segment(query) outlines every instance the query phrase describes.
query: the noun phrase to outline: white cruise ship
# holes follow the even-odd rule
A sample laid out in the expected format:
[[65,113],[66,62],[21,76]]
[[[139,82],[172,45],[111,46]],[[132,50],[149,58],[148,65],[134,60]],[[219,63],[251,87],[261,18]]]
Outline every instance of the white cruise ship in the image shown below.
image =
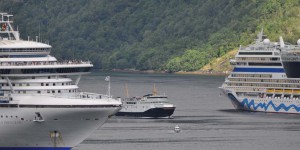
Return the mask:
[[[66,61],[60,62],[54,57],[49,54],[52,46],[37,41],[21,40],[19,36],[19,32],[13,29],[11,18],[13,16],[6,13],[1,13],[0,18],[0,94],[0,149],[11,150],[69,150],[81,142],[106,121],[111,116],[121,109],[121,102],[114,99],[108,96],[94,93],[79,92],[78,85],[80,79],[82,75],[88,74],[93,65],[87,61]],[[73,82],[70,76],[72,76],[77,79]]]
[[288,49],[288,45],[283,46],[283,40],[279,43],[275,42],[271,42],[267,39],[263,39],[263,34],[261,31],[255,44],[244,47],[240,47],[238,52],[233,60],[231,60],[231,64],[234,65],[234,68],[221,87],[220,87],[226,96],[228,96],[235,108],[252,111],[272,112],[287,113],[299,113],[300,109],[300,78],[287,78],[281,59],[281,51],[284,49]]

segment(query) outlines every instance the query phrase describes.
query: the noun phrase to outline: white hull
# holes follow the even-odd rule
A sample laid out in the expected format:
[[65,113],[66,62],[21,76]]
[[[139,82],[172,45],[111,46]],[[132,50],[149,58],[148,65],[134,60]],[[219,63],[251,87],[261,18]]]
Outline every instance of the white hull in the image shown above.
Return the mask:
[[[0,144],[1,147],[59,147],[66,147],[70,148],[73,147],[81,142],[91,134],[95,130],[101,126],[109,117],[106,117],[116,113],[120,109],[117,107],[111,107],[109,108],[0,108],[0,133],[1,137]],[[44,120],[43,122],[37,122],[33,121],[35,116],[35,112],[39,112],[43,116]],[[60,134],[56,138],[52,135],[55,130]]]
[[232,103],[235,108],[238,109],[249,111],[267,112],[278,113],[300,113],[300,101],[292,99],[276,98],[259,98],[243,97],[239,97],[233,92],[228,92],[228,91],[224,93],[228,96],[229,99]]

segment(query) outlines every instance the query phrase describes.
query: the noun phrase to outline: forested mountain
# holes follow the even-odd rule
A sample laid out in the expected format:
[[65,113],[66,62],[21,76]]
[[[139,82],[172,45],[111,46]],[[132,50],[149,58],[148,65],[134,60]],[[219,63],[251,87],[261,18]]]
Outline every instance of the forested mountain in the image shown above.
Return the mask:
[[294,43],[300,36],[300,0],[0,0],[0,11],[14,14],[15,25],[18,25],[22,38],[27,39],[29,35],[33,40],[39,34],[43,41],[49,41],[53,47],[52,54],[63,59],[89,59],[100,69],[128,69],[147,70],[190,71],[197,70],[214,58],[218,57],[235,48],[241,44],[246,45],[252,42],[262,27],[271,40],[277,40],[281,34],[287,42]]

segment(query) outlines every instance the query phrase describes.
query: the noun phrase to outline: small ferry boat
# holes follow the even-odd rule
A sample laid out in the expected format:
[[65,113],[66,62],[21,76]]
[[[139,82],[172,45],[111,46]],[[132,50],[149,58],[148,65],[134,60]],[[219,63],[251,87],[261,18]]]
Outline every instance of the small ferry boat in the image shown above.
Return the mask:
[[[296,56],[300,54],[297,53],[299,46],[297,45],[285,44],[281,38],[280,42],[272,42],[268,39],[263,39],[263,33],[262,31],[258,34],[258,38],[254,44],[244,47],[240,47],[238,52],[235,57],[234,61],[230,61],[234,68],[220,88],[230,100],[236,109],[239,109],[253,111],[269,112],[288,113],[300,113],[300,79],[299,69],[296,69],[299,60]],[[296,57],[289,57],[293,55]]]
[[141,117],[145,117],[156,118],[167,117],[171,118],[171,116],[174,112],[175,108],[176,108],[174,104],[170,103],[167,96],[165,95],[157,95],[156,89],[154,85],[153,94],[147,94],[140,98],[140,97],[123,98],[122,101],[122,109],[115,115],[118,116],[122,116]]

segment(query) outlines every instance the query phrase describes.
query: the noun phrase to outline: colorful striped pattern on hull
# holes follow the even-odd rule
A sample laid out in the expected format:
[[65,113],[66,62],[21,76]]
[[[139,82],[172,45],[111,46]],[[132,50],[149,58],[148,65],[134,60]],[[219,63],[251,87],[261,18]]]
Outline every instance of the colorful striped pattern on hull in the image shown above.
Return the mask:
[[246,98],[245,97],[241,103],[242,106],[244,106],[244,108],[254,111],[258,111],[273,112],[291,113],[298,113],[300,111],[300,107],[296,106],[295,104],[291,104],[287,106],[286,104],[282,103],[278,104],[280,105],[273,104],[275,103],[271,100],[267,103],[259,103],[255,104],[254,101],[255,100],[250,100],[250,101]]

